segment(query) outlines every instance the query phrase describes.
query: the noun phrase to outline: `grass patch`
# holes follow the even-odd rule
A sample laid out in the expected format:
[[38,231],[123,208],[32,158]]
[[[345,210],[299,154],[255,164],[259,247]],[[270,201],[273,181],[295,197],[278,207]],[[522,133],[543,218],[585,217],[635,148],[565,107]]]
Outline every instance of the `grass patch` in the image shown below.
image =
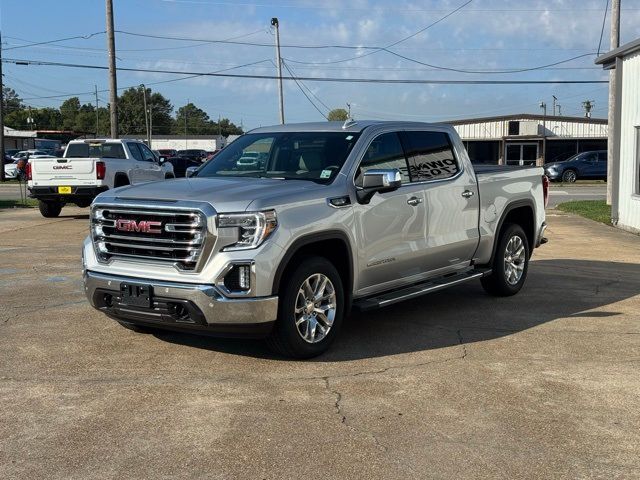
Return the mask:
[[611,226],[611,207],[603,200],[583,200],[581,201],[573,201],[559,204],[557,208],[563,211],[576,214],[592,220],[606,224]]
[[38,200],[28,198],[26,201],[26,204],[16,199],[4,200],[0,200],[0,209],[15,208],[29,208],[34,207],[38,205]]

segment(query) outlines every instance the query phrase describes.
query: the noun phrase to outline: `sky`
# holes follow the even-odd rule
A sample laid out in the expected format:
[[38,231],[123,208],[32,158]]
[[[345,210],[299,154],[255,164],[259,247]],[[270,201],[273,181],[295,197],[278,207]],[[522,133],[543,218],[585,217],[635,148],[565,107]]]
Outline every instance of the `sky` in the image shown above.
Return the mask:
[[[270,25],[271,17],[279,18],[282,53],[286,67],[282,75],[300,77],[435,80],[607,80],[609,75],[594,64],[600,38],[606,0],[471,0],[408,0],[113,0],[116,31],[116,46],[118,67],[158,70],[276,75],[274,33]],[[563,115],[583,115],[582,100],[595,100],[593,117],[607,116],[607,84],[472,85],[344,83],[307,80],[283,82],[286,123],[322,120],[330,108],[346,108],[349,102],[353,118],[433,121],[495,115],[542,112],[538,104],[544,100],[551,115],[552,95],[556,95]],[[104,0],[0,0],[0,23],[4,59],[35,60],[73,64],[107,66]],[[119,71],[118,88],[145,84],[169,98],[176,110],[189,101],[206,111],[212,119],[225,116],[246,129],[279,123],[276,80],[201,76],[187,79],[177,74]],[[94,85],[98,88],[100,105],[109,99],[107,70],[3,63],[5,85],[15,89],[29,106],[58,106],[66,98],[79,95],[81,102],[95,102]],[[622,0],[621,44],[640,38],[640,0]],[[24,46],[28,44],[91,34],[96,35],[46,45]],[[607,17],[600,52],[608,51],[610,18]],[[495,72],[533,68],[563,61],[555,67],[512,73]],[[229,40],[255,45],[203,42],[203,40]],[[139,35],[186,38],[190,41],[144,37]],[[349,48],[295,48],[337,46]],[[388,52],[371,47],[388,47]]]

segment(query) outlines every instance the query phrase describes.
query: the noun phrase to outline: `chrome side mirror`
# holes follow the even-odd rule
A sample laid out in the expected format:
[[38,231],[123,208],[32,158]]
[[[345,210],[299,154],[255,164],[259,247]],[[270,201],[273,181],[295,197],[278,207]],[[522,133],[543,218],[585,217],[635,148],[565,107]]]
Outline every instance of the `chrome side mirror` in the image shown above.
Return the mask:
[[402,177],[401,172],[397,169],[372,169],[364,172],[362,179],[362,187],[356,192],[359,203],[368,203],[375,193],[382,193],[397,190],[402,184]]

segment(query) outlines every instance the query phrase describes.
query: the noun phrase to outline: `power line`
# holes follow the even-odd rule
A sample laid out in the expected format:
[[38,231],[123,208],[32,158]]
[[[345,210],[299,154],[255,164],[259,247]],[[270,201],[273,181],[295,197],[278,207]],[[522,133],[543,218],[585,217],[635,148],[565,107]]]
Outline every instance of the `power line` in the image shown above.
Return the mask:
[[604,12],[601,31],[598,45],[597,54],[599,57],[601,48],[603,37],[605,26],[608,10],[609,4],[609,0],[606,0],[606,4]]
[[47,41],[37,42],[11,47],[2,48],[4,51],[35,46],[41,45],[45,45],[55,43],[72,40],[79,39],[88,39],[94,36],[103,34],[107,33],[104,31],[99,32],[95,32],[87,35],[80,35],[58,39],[51,40]]
[[282,63],[289,73],[300,90],[307,99],[316,110],[321,114],[324,119],[327,119],[327,117],[312,100],[302,87],[286,63],[286,62],[283,61]]
[[[297,80],[323,82],[350,83],[408,84],[456,84],[495,85],[518,84],[593,84],[608,83],[608,80],[439,80],[417,79],[383,79],[324,77],[298,77]],[[198,72],[152,69],[117,67],[121,71],[182,75],[193,76],[206,76],[226,78],[240,78],[270,80],[279,78],[273,75],[232,74],[226,73]],[[96,65],[80,64],[20,59],[8,59],[3,58],[2,63],[13,63],[17,65],[28,65],[51,66],[100,70],[105,70],[109,67]],[[283,77],[283,80],[294,80],[290,77]]]

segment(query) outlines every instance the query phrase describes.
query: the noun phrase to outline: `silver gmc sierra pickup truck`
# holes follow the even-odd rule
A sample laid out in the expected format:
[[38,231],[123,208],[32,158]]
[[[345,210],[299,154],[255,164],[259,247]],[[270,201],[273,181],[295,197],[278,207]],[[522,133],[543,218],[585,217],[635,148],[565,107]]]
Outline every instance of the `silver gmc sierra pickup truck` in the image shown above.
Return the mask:
[[531,251],[545,241],[545,206],[548,184],[541,168],[473,167],[458,135],[451,126],[408,122],[346,121],[260,127],[238,138],[190,178],[118,188],[98,195],[91,208],[90,233],[83,245],[83,269],[85,289],[90,304],[127,327],[139,331],[160,328],[225,335],[264,336],[271,347],[287,356],[302,358],[318,355],[329,347],[351,309],[375,309],[478,278],[489,295],[515,295],[525,283]]

